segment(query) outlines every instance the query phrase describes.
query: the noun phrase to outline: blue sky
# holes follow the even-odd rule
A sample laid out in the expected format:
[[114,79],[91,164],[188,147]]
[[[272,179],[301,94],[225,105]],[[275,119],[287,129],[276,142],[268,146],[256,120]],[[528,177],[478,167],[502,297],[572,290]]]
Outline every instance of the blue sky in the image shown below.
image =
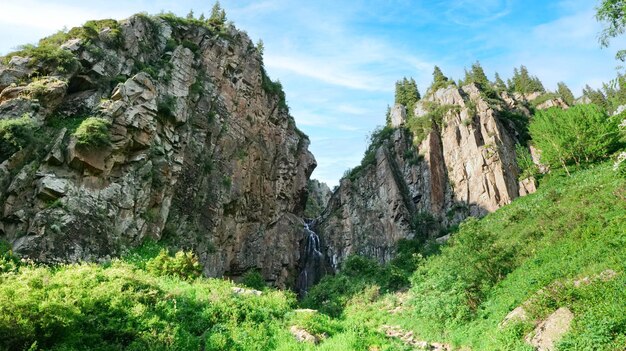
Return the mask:
[[[462,77],[464,68],[479,60],[490,78],[497,71],[505,79],[511,76],[513,68],[523,64],[543,81],[547,89],[554,89],[558,81],[565,81],[578,97],[586,83],[596,88],[615,76],[617,63],[614,59],[615,51],[626,46],[624,39],[614,41],[609,49],[600,49],[597,39],[601,26],[594,18],[596,0],[541,1],[537,0],[431,0],[427,1],[391,0],[313,1],[295,0],[221,0],[229,18],[256,42],[260,37],[265,43],[265,65],[271,77],[282,81],[296,124],[311,137],[311,149],[319,162],[313,177],[335,186],[345,170],[358,164],[367,145],[367,135],[378,125],[384,124],[386,107],[393,102],[393,89],[395,81],[405,76],[415,78],[421,91],[425,91],[430,82],[433,65],[439,65],[445,74],[456,79]],[[7,53],[20,44],[31,43],[62,28],[79,25],[90,19],[109,18],[123,19],[137,12],[157,13],[162,10],[184,15],[192,8],[196,15],[209,13],[214,1],[124,1],[28,0],[12,1],[0,0],[0,54]]]

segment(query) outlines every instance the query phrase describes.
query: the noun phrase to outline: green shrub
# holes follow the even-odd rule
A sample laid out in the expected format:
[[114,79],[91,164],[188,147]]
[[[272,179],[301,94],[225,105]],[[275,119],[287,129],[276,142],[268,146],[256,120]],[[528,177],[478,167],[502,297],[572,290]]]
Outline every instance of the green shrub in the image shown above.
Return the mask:
[[33,139],[34,128],[36,127],[28,115],[23,115],[22,117],[14,119],[0,119],[0,163],[5,160],[17,151],[27,146]]
[[270,95],[278,97],[278,106],[282,109],[288,112],[289,108],[286,101],[286,97],[281,83],[278,81],[275,82],[270,79],[262,65],[261,69],[262,87],[265,92]]
[[176,104],[176,99],[172,96],[167,96],[158,102],[157,107],[157,113],[158,117],[164,121],[171,120],[175,118]]
[[578,165],[591,163],[604,159],[619,147],[618,119],[614,116],[610,116],[598,106],[589,104],[590,105],[577,105],[567,110],[555,108],[537,112],[529,127],[533,142],[542,152],[541,157],[542,162],[553,168],[563,167],[569,173],[567,166],[574,164]]
[[343,177],[355,181],[360,173],[371,165],[375,163],[377,150],[387,142],[391,137],[395,129],[389,126],[385,126],[383,127],[379,126],[369,135],[369,144],[359,165],[351,169],[345,170]]
[[182,251],[177,252],[173,257],[169,255],[168,251],[166,249],[162,249],[156,257],[147,262],[146,267],[148,271],[156,275],[166,275],[175,276],[184,279],[192,279],[201,275],[202,268],[195,253]]
[[250,288],[258,290],[263,290],[268,287],[264,278],[259,270],[254,269],[246,272],[242,277],[242,284]]
[[29,66],[34,67],[41,65],[42,66],[40,74],[48,74],[52,73],[56,70],[63,72],[69,71],[78,65],[78,62],[74,55],[70,51],[62,49],[56,45],[48,44],[41,44],[37,46],[30,44],[28,44],[21,47],[19,51],[8,54],[5,58],[7,60],[14,56],[30,57]]
[[51,267],[22,266],[15,272],[0,274],[0,350],[24,350],[36,343],[39,349],[52,350],[275,350],[279,342],[288,342],[282,336],[282,321],[295,302],[292,294],[269,290],[261,296],[232,295],[230,283],[216,279],[181,280],[172,276],[155,276],[126,263],[115,260],[105,268],[94,264],[85,264]]
[[475,218],[470,218],[461,225],[459,231],[452,239],[450,244],[442,249],[441,255],[433,256],[427,265],[419,267],[412,278],[414,297],[414,308],[425,318],[430,319],[435,323],[455,323],[469,320],[474,314],[492,286],[506,275],[512,268],[515,247],[500,245],[496,242],[496,235],[483,229]]
[[76,139],[76,145],[83,148],[102,148],[110,145],[111,139],[110,141],[109,127],[111,124],[108,120],[96,117],[89,117],[84,119],[73,134]]
[[516,144],[515,147],[516,161],[520,172],[518,177],[520,180],[533,177],[540,172],[537,166],[533,161],[532,157],[528,148],[523,146],[519,144]]

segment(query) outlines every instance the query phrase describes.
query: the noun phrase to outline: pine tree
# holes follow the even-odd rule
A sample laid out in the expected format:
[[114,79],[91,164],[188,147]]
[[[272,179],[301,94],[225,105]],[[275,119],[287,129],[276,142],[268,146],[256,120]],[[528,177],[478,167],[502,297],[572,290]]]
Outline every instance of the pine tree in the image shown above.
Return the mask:
[[583,90],[583,96],[588,98],[591,102],[591,103],[599,106],[605,109],[607,109],[607,101],[606,97],[602,91],[598,89],[599,90],[596,90],[592,88],[588,85],[587,84]]
[[433,76],[433,82],[428,90],[428,91],[433,92],[437,91],[438,89],[447,87],[451,83],[449,79],[442,73],[441,69],[437,66],[434,67]]
[[186,15],[186,19],[191,20],[195,19],[194,18],[194,13],[193,9],[190,9],[189,13]]
[[397,81],[395,85],[395,103],[404,105],[407,109],[409,117],[413,115],[413,109],[416,103],[420,98],[420,94],[416,83],[413,78],[407,79],[405,76],[401,81]]
[[575,99],[573,94],[567,85],[563,82],[559,82],[558,84],[557,82],[557,91],[558,95],[562,98],[564,102],[570,106],[573,106],[574,102]]
[[206,17],[205,17],[204,13],[201,13],[200,18],[199,16],[199,21],[204,22],[206,21]]
[[545,90],[540,80],[536,77],[530,75],[526,67],[523,64],[518,71],[517,67],[514,70],[514,74],[509,84],[509,89],[515,92],[523,94],[529,94],[535,92],[540,92],[544,94]]
[[490,86],[490,82],[485,74],[483,69],[480,64],[477,60],[472,66],[471,72],[473,83],[477,83],[483,87],[483,88],[487,88]]
[[211,14],[208,20],[209,24],[210,24],[216,27],[221,27],[225,24],[226,20],[226,15],[225,10],[221,8],[219,1],[218,2],[217,0],[212,9]]
[[495,74],[495,81],[494,86],[495,90],[499,92],[507,90],[507,88],[506,84],[501,78],[497,72]]
[[257,41],[256,48],[258,53],[262,56],[263,56],[264,50],[264,44],[261,38]]

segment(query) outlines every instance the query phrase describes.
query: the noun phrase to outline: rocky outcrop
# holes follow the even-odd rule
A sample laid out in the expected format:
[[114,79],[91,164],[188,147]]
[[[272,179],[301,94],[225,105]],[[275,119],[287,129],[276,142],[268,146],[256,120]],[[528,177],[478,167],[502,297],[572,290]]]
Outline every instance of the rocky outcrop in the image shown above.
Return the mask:
[[406,108],[404,105],[400,104],[395,104],[393,108],[393,109],[390,110],[390,118],[391,126],[394,127],[399,127],[405,123],[407,115]]
[[[518,180],[519,170],[516,161],[515,144],[521,140],[524,131],[518,122],[526,120],[530,114],[525,101],[505,93],[501,96],[489,96],[476,85],[471,84],[460,88],[453,85],[438,90],[418,102],[414,110],[415,120],[422,119],[425,123],[408,122],[408,128],[396,128],[388,132],[386,139],[378,141],[374,161],[360,166],[341,181],[321,219],[316,223],[315,228],[322,240],[323,251],[327,257],[328,265],[335,269],[349,254],[359,254],[375,258],[382,263],[394,258],[396,243],[402,239],[424,239],[438,236],[441,230],[459,223],[469,216],[484,216],[518,197],[535,191],[533,180]],[[416,128],[411,125],[428,126]]]
[[304,214],[305,218],[312,219],[317,218],[326,207],[330,198],[332,194],[331,190],[326,183],[319,181],[315,179],[310,179],[308,182],[308,196]]
[[573,314],[567,307],[562,307],[557,310],[538,325],[533,332],[526,337],[526,341],[537,351],[551,351],[557,349],[556,344],[569,330],[571,323],[574,318]]
[[[285,104],[280,87],[265,76],[260,55],[246,34],[228,25],[218,28],[165,15],[153,17],[137,15],[119,23],[115,28],[105,28],[94,38],[69,38],[61,49],[72,54],[74,64],[62,70],[15,56],[6,66],[0,66],[0,119],[13,118],[26,114],[39,128],[40,141],[17,152],[0,165],[0,238],[10,241],[16,252],[42,262],[73,262],[79,260],[99,260],[118,255],[149,238],[161,241],[174,248],[191,249],[198,254],[206,275],[238,277],[250,269],[260,269],[266,280],[280,287],[294,285],[299,257],[298,243],[303,234],[301,217],[307,197],[307,180],[317,163],[308,149],[309,139],[296,128]],[[72,133],[86,116],[99,116],[110,123],[108,146],[81,147]],[[27,75],[38,70],[52,74],[40,79],[30,79]]]

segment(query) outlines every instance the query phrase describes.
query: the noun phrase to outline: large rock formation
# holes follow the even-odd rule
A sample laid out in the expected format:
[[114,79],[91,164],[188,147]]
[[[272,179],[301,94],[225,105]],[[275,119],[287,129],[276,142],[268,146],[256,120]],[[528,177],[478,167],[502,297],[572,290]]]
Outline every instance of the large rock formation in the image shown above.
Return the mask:
[[[524,138],[524,127],[519,124],[529,117],[528,100],[503,93],[499,96],[489,95],[473,83],[460,88],[453,85],[433,92],[417,103],[414,110],[415,120],[405,122],[408,128],[394,128],[381,132],[366,155],[364,163],[342,180],[320,220],[314,226],[322,240],[323,251],[330,266],[335,269],[349,254],[361,254],[385,262],[394,257],[396,244],[401,239],[437,237],[441,229],[456,225],[469,216],[482,216],[510,202],[517,197],[534,191],[534,181],[530,179],[518,180],[519,170],[516,161],[515,144]],[[416,121],[423,121],[424,127],[411,127]]]
[[[306,202],[307,181],[316,164],[308,149],[309,139],[297,129],[286,107],[280,85],[269,80],[263,69],[261,56],[246,34],[229,25],[217,26],[175,18],[168,15],[152,17],[138,15],[122,22],[102,21],[87,29],[70,31],[54,50],[64,61],[42,60],[31,51],[12,57],[9,63],[0,65],[0,120],[27,116],[38,129],[36,141],[0,161],[0,238],[10,241],[16,252],[41,262],[65,262],[106,259],[150,238],[177,248],[192,249],[198,254],[208,276],[237,276],[249,269],[258,268],[267,280],[279,286],[293,285],[297,275],[298,245],[303,233],[301,216]],[[81,147],[72,133],[86,116],[98,116],[109,122],[110,146]]]
[[308,196],[305,210],[304,214],[305,218],[310,219],[317,218],[326,207],[330,198],[332,194],[331,190],[327,184],[319,181],[315,179],[310,179],[308,183]]

